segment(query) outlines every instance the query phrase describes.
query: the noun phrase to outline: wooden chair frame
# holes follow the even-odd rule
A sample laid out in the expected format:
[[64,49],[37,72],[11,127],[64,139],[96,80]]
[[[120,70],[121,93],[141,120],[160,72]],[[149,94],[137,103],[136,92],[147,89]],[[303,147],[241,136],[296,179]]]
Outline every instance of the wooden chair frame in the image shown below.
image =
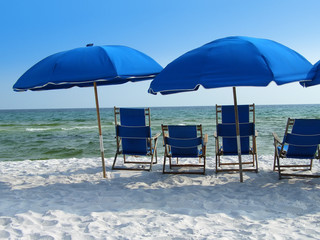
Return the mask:
[[[286,169],[290,169],[293,171],[310,171],[312,170],[313,160],[314,159],[320,159],[320,149],[318,144],[316,154],[312,159],[308,159],[310,160],[309,164],[280,164],[280,159],[288,158],[286,156],[286,151],[284,148],[286,144],[282,141],[280,139],[276,133],[273,133],[274,141],[274,145],[275,149],[274,156],[273,171],[278,171],[279,177],[280,180],[284,177],[304,177],[319,178],[320,176],[319,174],[307,174],[283,173]],[[288,118],[284,136],[291,132],[295,121],[295,119]],[[280,151],[278,150],[279,148],[280,146]]]
[[[166,144],[166,137],[169,137],[169,131],[168,127],[171,125],[161,125],[162,129],[163,139],[164,142],[163,145],[165,149],[164,155],[163,170],[163,174],[205,174],[206,166],[206,147],[208,140],[208,136],[207,134],[203,135],[202,130],[202,125],[195,125],[197,129],[197,135],[202,138],[201,150],[201,154],[198,155],[199,160],[199,164],[183,164],[179,163],[179,158],[175,157],[176,161],[174,162],[173,163],[173,158],[171,152],[171,146],[168,144]],[[183,171],[173,170],[178,168],[180,169],[183,168],[198,168],[202,171]],[[168,172],[166,169],[166,165],[167,157],[169,160],[169,166],[170,170]],[[188,126],[192,126],[190,125],[185,125]],[[200,160],[203,159],[203,161]]]
[[[222,145],[220,142],[221,136],[218,136],[217,132],[214,133],[215,140],[216,162],[216,173],[221,172],[231,172],[235,171],[238,172],[240,168],[232,167],[233,166],[239,166],[239,162],[223,162],[220,157],[224,155]],[[247,168],[243,168],[242,171],[251,171],[258,172],[258,164],[257,151],[256,138],[258,135],[258,131],[257,133],[256,129],[254,135],[250,136],[250,138],[249,145],[251,141],[251,146],[248,154],[245,155],[252,155],[252,160],[242,161],[242,165],[248,166]],[[216,126],[218,126],[218,124],[222,124],[222,105],[216,105]],[[250,104],[249,107],[249,122],[252,122],[255,126],[255,104]]]
[[[128,161],[125,153],[124,155],[121,146],[122,148],[122,138],[120,137],[116,134],[116,140],[117,148],[112,167],[113,170],[134,170],[151,171],[152,169],[153,164],[157,164],[157,146],[158,138],[161,134],[162,133],[158,133],[151,137],[152,138],[147,138],[147,143],[150,149],[146,155],[151,157],[151,161]],[[148,165],[151,167],[147,168],[138,168],[120,167],[116,166],[116,163],[118,155],[123,155],[123,165],[128,164],[138,164]],[[114,114],[115,126],[121,126],[120,121],[120,108],[114,107]],[[151,129],[151,123],[150,108],[146,108],[144,109],[146,120],[146,126],[150,127]],[[136,155],[132,155],[126,154],[133,157],[137,157]]]

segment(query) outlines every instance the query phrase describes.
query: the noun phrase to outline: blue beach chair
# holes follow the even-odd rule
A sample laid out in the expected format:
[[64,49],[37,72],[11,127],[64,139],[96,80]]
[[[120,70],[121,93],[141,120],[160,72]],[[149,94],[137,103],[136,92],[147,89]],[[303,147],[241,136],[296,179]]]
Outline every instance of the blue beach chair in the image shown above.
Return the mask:
[[[162,130],[164,141],[164,145],[165,149],[163,167],[163,173],[178,174],[205,174],[206,156],[206,146],[208,139],[207,133],[203,137],[202,129],[202,125],[162,125]],[[178,159],[188,159],[188,163],[180,163]],[[166,168],[166,163],[167,157],[169,160],[169,172]]]
[[[118,170],[152,170],[152,165],[157,163],[157,141],[160,134],[159,133],[152,137],[151,132],[150,108],[143,109],[127,108],[118,108],[114,107],[114,111],[116,131],[116,138],[117,148],[113,164],[111,169]],[[128,164],[139,164],[139,167],[116,167],[117,156],[121,154],[123,155],[123,165]],[[136,156],[146,156],[151,157],[151,161],[143,161],[137,160]],[[131,156],[131,160],[127,160],[126,156]],[[149,165],[149,168],[145,168],[145,165]]]
[[[319,153],[320,135],[320,119],[292,119],[288,118],[287,124],[284,136],[283,141],[281,141],[276,133],[273,133],[274,139],[275,152],[274,157],[274,164],[273,169],[274,171],[278,170],[279,176],[280,180],[283,176],[292,177],[320,177],[320,175],[303,173],[303,172],[312,170],[313,159],[319,159],[320,157]],[[284,159],[287,159],[288,164],[284,164]]]
[[[236,131],[234,107],[233,105],[224,106],[216,105],[216,133],[214,134],[215,138],[216,148],[216,172],[231,171],[239,171],[239,168],[234,166],[239,166],[238,159],[231,159],[223,161],[221,159],[222,156],[238,156],[238,152],[236,135]],[[244,171],[253,171],[258,172],[258,166],[256,145],[256,141],[257,133],[255,129],[255,104],[249,105],[238,105],[239,125],[240,129],[241,151],[241,155],[251,155],[252,158],[241,163],[247,167],[242,170]]]

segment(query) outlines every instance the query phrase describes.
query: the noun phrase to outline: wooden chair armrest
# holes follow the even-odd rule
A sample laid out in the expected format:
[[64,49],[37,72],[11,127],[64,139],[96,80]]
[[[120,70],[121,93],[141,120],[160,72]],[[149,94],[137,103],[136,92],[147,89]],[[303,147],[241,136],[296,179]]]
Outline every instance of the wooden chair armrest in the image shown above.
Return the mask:
[[168,137],[168,133],[166,132],[164,132],[163,135],[163,146],[165,146],[165,138]]
[[153,140],[157,139],[161,134],[161,132],[156,133],[153,137],[152,135],[152,138]]
[[206,146],[208,142],[208,134],[205,134],[203,138],[203,145],[205,145]]
[[282,145],[282,143],[277,134],[275,133],[273,133],[274,140],[274,144],[278,144]]

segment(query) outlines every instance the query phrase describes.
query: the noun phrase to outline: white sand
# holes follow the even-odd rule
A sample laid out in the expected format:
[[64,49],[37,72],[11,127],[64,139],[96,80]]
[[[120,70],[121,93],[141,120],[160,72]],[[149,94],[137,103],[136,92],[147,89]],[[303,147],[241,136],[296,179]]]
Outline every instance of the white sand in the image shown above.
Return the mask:
[[[305,179],[279,180],[277,174],[271,171],[273,156],[264,156],[259,159],[259,173],[244,173],[244,183],[240,183],[238,174],[219,173],[215,176],[212,157],[208,159],[207,175],[162,175],[161,164],[155,165],[152,172],[109,171],[112,159],[108,159],[108,179],[102,179],[100,159],[75,159],[40,161],[0,162],[0,239],[219,239],[320,239],[320,179]],[[319,170],[319,162],[315,161],[315,171]]]

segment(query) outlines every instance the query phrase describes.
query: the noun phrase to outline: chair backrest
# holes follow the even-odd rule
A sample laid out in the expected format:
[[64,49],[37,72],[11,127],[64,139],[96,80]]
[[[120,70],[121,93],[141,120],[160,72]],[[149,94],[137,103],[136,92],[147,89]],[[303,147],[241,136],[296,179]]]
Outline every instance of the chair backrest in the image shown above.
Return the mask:
[[[148,147],[149,145],[147,140],[151,138],[150,115],[150,108],[145,109],[141,108],[118,108],[114,107],[116,131],[117,143],[118,145],[120,137],[122,149],[123,154],[142,155],[146,155],[148,151]],[[118,114],[120,118],[120,124],[118,124]],[[148,116],[147,121],[145,120]]]
[[[320,119],[290,119],[289,117],[287,124],[286,132],[284,136],[283,143],[287,146],[286,153],[286,157],[290,158],[314,158],[316,152],[320,143]],[[289,131],[291,127],[291,133]]]
[[[220,106],[216,105],[216,119],[217,135],[222,138],[223,151],[225,155],[236,155],[237,153],[236,126],[235,123],[235,113],[233,105],[224,106]],[[238,105],[238,111],[240,132],[241,146],[241,154],[248,154],[250,149],[250,136],[254,136],[255,132],[255,105],[253,104],[251,105]],[[250,113],[252,113],[252,116],[250,120]]]
[[198,157],[199,153],[198,146],[203,144],[202,137],[202,125],[162,125],[163,136],[166,147],[170,147],[172,157]]

